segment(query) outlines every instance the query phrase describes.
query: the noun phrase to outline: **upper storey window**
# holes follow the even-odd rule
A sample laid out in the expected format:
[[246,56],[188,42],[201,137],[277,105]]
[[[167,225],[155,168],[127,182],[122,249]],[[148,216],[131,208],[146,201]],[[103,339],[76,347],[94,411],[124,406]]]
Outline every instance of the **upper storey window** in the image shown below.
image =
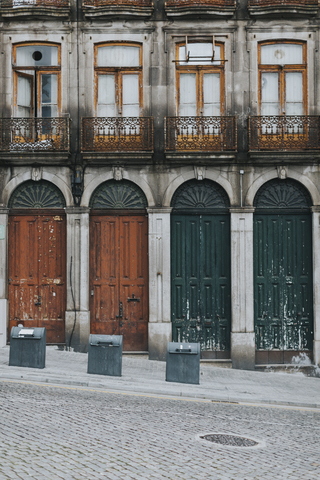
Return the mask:
[[223,45],[216,44],[213,51],[213,44],[209,42],[204,43],[198,42],[185,45],[177,45],[176,61],[177,79],[177,90],[178,112],[179,116],[218,116],[223,115],[224,105],[224,54]]
[[306,43],[276,43],[260,44],[259,51],[260,111],[261,115],[306,115],[307,105],[307,76],[306,47]]
[[45,118],[58,116],[60,109],[60,46],[54,45],[27,44],[29,45],[14,46],[13,56],[14,92],[14,116],[19,117],[40,117]]
[[140,117],[142,106],[142,46],[135,44],[106,44],[108,45],[97,46],[95,53],[96,59],[95,63],[96,87],[96,114],[100,117],[114,117],[118,116],[129,117]]

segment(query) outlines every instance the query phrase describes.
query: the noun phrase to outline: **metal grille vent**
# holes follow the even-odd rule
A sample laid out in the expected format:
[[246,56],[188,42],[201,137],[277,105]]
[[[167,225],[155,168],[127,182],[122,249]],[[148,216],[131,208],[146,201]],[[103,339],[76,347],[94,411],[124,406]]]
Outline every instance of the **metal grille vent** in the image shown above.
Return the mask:
[[208,434],[206,435],[200,436],[200,438],[217,444],[229,446],[240,447],[252,447],[258,445],[258,442],[255,441],[247,438],[238,436],[221,434]]

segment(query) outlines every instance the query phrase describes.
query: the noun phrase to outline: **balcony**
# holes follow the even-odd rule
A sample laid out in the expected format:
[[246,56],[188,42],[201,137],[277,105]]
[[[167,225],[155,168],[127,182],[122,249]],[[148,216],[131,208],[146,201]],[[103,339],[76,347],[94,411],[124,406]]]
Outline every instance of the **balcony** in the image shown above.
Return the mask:
[[2,17],[29,17],[33,16],[52,17],[56,17],[68,19],[70,14],[70,4],[69,0],[0,0],[0,12]]
[[304,15],[311,16],[316,15],[318,11],[318,0],[252,0],[248,0],[248,8],[250,15],[254,16],[258,16],[280,14]]
[[101,160],[105,163],[106,161],[114,159],[143,159],[152,158],[153,150],[153,117],[82,117],[81,141],[82,151],[86,160]]
[[151,15],[153,11],[153,0],[83,0],[83,12],[85,17],[89,18],[94,17],[98,17],[114,15],[131,15],[146,16],[146,17]]
[[309,162],[313,160],[318,162],[319,158],[320,142],[320,116],[251,116],[248,121],[248,137],[250,157],[266,158],[270,158],[270,152],[277,152],[276,158],[280,161],[286,157],[291,160],[295,159],[299,162],[307,161]]
[[0,144],[1,160],[5,162],[14,163],[19,163],[27,161],[44,162],[49,159],[51,163],[60,163],[64,157],[68,157],[70,142],[70,118],[0,118]]
[[195,15],[208,15],[227,16],[231,16],[235,13],[236,4],[235,0],[167,0],[165,3],[165,9],[167,16],[174,17],[178,16]]
[[186,159],[201,158],[211,159],[224,158],[234,158],[237,150],[237,128],[236,117],[228,116],[220,116],[208,117],[201,116],[197,117],[169,117],[165,118],[165,147],[166,157],[171,159],[180,157]]

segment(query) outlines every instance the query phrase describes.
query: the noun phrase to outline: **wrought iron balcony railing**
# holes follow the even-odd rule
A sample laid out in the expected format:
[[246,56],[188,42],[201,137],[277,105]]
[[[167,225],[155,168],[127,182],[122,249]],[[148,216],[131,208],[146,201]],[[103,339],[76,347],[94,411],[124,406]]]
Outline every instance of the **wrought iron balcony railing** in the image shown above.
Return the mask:
[[68,8],[69,6],[69,0],[1,0],[0,2],[1,8],[5,8],[5,9],[9,8],[28,7],[45,7],[64,8]]
[[18,153],[27,152],[25,153],[36,152],[51,152],[55,151],[60,152],[69,152],[70,128],[70,118],[56,118],[0,118],[0,151],[5,152]]
[[167,117],[165,120],[165,151],[202,151],[211,152],[236,151],[237,147],[237,130],[236,117],[228,116],[216,116],[208,117],[201,116],[197,117]]
[[128,152],[132,151],[149,152],[153,151],[153,117],[84,117],[82,120],[81,138],[82,142],[82,151],[89,152]]
[[318,6],[318,0],[265,0],[248,0],[248,7],[255,6],[265,7],[278,6],[288,7],[293,6]]
[[84,0],[83,4],[85,7],[89,6],[94,7],[115,6],[120,6],[141,7],[149,7],[153,5],[153,1],[151,0]]
[[223,6],[221,7],[228,6],[234,6],[236,1],[232,0],[201,0],[201,2],[198,1],[200,0],[166,0],[165,4],[166,8],[177,7],[190,7],[194,6],[199,7],[199,6],[206,7],[204,6],[210,7]]
[[249,138],[249,151],[256,151],[271,150],[286,151],[313,150],[320,149],[320,116],[253,116],[249,118],[248,132]]

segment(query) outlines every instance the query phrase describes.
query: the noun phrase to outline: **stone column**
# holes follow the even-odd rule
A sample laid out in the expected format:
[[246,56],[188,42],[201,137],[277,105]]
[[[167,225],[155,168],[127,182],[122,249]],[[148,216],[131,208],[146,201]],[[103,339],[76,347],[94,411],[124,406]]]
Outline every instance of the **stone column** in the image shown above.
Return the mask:
[[230,208],[231,218],[231,293],[232,315],[231,338],[231,355],[233,368],[238,368],[252,370],[255,368],[255,346],[254,321],[253,257],[253,208]]
[[88,343],[90,331],[89,291],[89,208],[83,207],[66,207],[67,221],[67,308],[65,321],[66,323],[66,345],[68,348],[71,336],[71,346],[76,351],[86,352],[88,347]]
[[149,242],[149,358],[153,360],[166,360],[167,343],[172,337],[171,310],[170,245],[170,218],[171,208],[148,208]]
[[5,346],[7,341],[8,315],[8,301],[7,297],[8,293],[7,286],[7,267],[8,249],[7,247],[8,243],[7,239],[8,233],[8,214],[9,210],[6,208],[0,208],[0,347]]
[[315,206],[311,208],[313,213],[312,231],[313,239],[312,237],[313,247],[313,300],[314,322],[314,330],[313,353],[314,365],[320,365],[320,206]]

